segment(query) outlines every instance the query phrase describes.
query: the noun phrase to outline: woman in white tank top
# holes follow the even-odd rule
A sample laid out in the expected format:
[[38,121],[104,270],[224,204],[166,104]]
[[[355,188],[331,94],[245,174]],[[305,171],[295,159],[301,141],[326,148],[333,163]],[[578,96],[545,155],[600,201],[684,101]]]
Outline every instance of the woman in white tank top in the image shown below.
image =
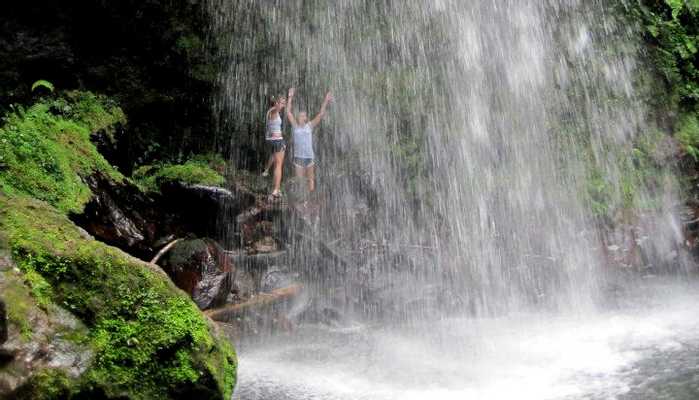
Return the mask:
[[265,142],[271,154],[262,175],[268,176],[270,168],[274,167],[273,174],[273,190],[270,197],[277,198],[281,196],[280,190],[286,146],[282,133],[282,125],[281,112],[286,105],[286,99],[282,96],[273,96],[270,100],[272,107],[267,111],[266,116]]
[[325,115],[327,106],[333,99],[332,95],[329,91],[324,98],[319,113],[309,122],[307,112],[303,111],[294,116],[292,110],[293,99],[295,94],[295,88],[290,88],[288,96],[287,118],[292,126],[294,149],[294,155],[293,162],[296,176],[301,177],[306,179],[310,193],[314,192],[315,188],[315,160],[313,148],[313,130],[321,121]]

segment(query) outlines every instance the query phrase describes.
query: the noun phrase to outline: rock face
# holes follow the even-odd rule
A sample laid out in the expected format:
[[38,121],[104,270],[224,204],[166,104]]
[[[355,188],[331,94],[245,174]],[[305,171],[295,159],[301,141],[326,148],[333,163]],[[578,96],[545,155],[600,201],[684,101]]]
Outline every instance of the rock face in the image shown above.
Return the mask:
[[[137,187],[127,182],[117,183],[99,174],[95,174],[87,179],[89,185],[94,194],[93,199],[86,205],[83,214],[72,216],[73,221],[84,228],[88,233],[105,242],[142,258],[147,258],[154,253],[158,245],[170,238],[172,234],[177,234],[178,224],[174,223],[174,218],[162,212],[162,208],[155,200],[141,192]],[[167,226],[168,232],[163,231]]]
[[208,239],[195,239],[178,242],[162,260],[161,265],[178,287],[189,294],[200,309],[206,309],[224,304],[233,287],[235,269],[229,257],[226,256],[222,248],[215,241]]
[[92,235],[100,240],[144,259],[151,259],[160,248],[173,239],[194,235],[200,237],[211,237],[222,243],[229,243],[234,233],[230,230],[231,224],[220,215],[235,215],[255,202],[255,197],[245,193],[222,188],[199,185],[188,185],[177,182],[168,182],[163,184],[161,194],[145,194],[137,187],[127,182],[115,182],[101,175],[97,174],[86,179],[94,195],[82,214],[70,216],[72,220]]
[[[76,379],[83,374],[92,361],[93,352],[79,339],[87,334],[87,330],[83,324],[67,311],[55,305],[40,306],[24,283],[20,272],[8,269],[0,272],[0,293],[8,301],[9,307],[0,299],[0,330],[5,331],[0,333],[0,398],[4,396],[20,398],[31,398],[38,377],[48,370],[52,374]],[[11,314],[11,318],[6,320],[7,314]]]
[[234,233],[231,229],[230,221],[244,209],[249,207],[255,203],[255,199],[253,195],[240,190],[200,185],[191,185],[178,182],[167,182],[161,185],[162,196],[159,203],[170,213],[178,216],[180,224],[190,232],[200,237],[210,237],[216,239],[221,243],[230,243]]

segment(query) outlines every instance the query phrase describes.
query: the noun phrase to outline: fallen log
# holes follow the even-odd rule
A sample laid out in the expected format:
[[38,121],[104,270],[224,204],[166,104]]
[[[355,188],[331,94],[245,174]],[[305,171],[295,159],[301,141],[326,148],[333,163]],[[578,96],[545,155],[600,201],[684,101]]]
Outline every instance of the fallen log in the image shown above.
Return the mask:
[[276,289],[268,293],[260,293],[248,300],[241,303],[228,305],[221,307],[204,311],[205,315],[218,322],[226,322],[254,308],[270,306],[292,298],[298,295],[304,287],[300,284],[295,284],[287,287]]
[[157,264],[157,263],[161,257],[171,249],[174,245],[182,240],[183,239],[175,239],[162,248],[150,262],[152,264]]

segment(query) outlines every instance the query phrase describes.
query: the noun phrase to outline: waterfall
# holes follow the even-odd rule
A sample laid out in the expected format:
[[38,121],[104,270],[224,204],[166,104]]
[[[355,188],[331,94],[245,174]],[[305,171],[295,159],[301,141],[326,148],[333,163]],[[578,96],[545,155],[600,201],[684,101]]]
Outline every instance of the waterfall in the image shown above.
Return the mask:
[[[249,155],[261,146],[265,98],[297,86],[302,107],[314,114],[326,89],[334,91],[337,100],[316,136],[320,196],[324,200],[317,234],[326,239],[391,249],[351,274],[356,279],[377,279],[394,288],[389,296],[411,306],[400,315],[434,313],[410,302],[428,288],[446,295],[453,307],[482,316],[535,306],[559,309],[589,309],[605,280],[603,232],[593,207],[619,208],[633,190],[634,201],[650,201],[664,195],[652,211],[657,235],[658,257],[666,256],[680,239],[672,208],[676,196],[672,175],[663,169],[655,189],[642,182],[621,183],[635,166],[627,161],[644,135],[651,130],[634,84],[638,71],[636,33],[620,16],[624,6],[574,0],[474,2],[446,0],[405,3],[393,1],[208,1],[207,6],[212,18],[212,36],[222,48],[221,92],[215,103],[219,126],[237,164],[258,168],[264,160]],[[348,286],[353,280],[338,272],[318,277],[313,283],[322,287]],[[590,179],[603,181],[607,205],[590,198]],[[353,307],[374,312],[381,304],[368,306],[354,299]],[[307,263],[303,248],[296,248],[296,262]],[[338,270],[338,265],[325,265],[324,271]]]
[[[310,302],[322,312],[330,310],[367,328],[354,329],[352,323],[329,329],[304,330],[292,340],[270,338],[249,357],[249,374],[257,380],[242,387],[245,398],[498,398],[559,398],[579,394],[564,382],[579,374],[607,374],[625,365],[626,356],[604,344],[635,331],[633,319],[626,330],[614,330],[599,316],[615,289],[632,290],[644,273],[685,269],[678,218],[679,193],[671,165],[663,154],[665,139],[644,104],[652,93],[643,82],[652,78],[644,62],[638,29],[625,18],[626,2],[614,4],[599,0],[433,0],[427,1],[311,0],[245,1],[209,0],[205,3],[211,18],[211,41],[220,51],[219,93],[214,101],[220,147],[230,152],[232,165],[256,171],[263,167],[263,120],[267,97],[297,87],[298,109],[315,113],[326,90],[332,90],[336,99],[315,136],[318,190],[311,201],[318,210],[303,223],[291,222],[290,230],[316,239],[312,242],[291,238],[285,264],[301,278]],[[610,377],[603,388],[579,382],[586,392],[612,393],[616,381]],[[319,257],[319,243],[332,243],[340,258]],[[558,357],[573,348],[579,365],[568,365]],[[293,204],[297,183],[287,175],[284,183]],[[531,386],[540,392],[510,392],[519,385]],[[562,316],[586,316],[584,327],[572,329],[582,323]],[[589,353],[605,360],[585,365]],[[493,374],[484,378],[481,367]]]

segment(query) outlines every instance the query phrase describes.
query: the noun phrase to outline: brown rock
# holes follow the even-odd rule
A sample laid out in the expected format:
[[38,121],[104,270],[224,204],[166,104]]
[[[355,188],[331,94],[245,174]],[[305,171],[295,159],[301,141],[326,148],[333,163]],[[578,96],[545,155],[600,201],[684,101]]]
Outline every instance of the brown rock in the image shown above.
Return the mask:
[[226,256],[222,248],[214,241],[210,239],[195,239],[193,240],[184,240],[174,245],[170,251],[162,258],[160,265],[179,288],[187,292],[201,309],[206,309],[222,305],[225,301],[233,286],[235,269],[229,257]]

